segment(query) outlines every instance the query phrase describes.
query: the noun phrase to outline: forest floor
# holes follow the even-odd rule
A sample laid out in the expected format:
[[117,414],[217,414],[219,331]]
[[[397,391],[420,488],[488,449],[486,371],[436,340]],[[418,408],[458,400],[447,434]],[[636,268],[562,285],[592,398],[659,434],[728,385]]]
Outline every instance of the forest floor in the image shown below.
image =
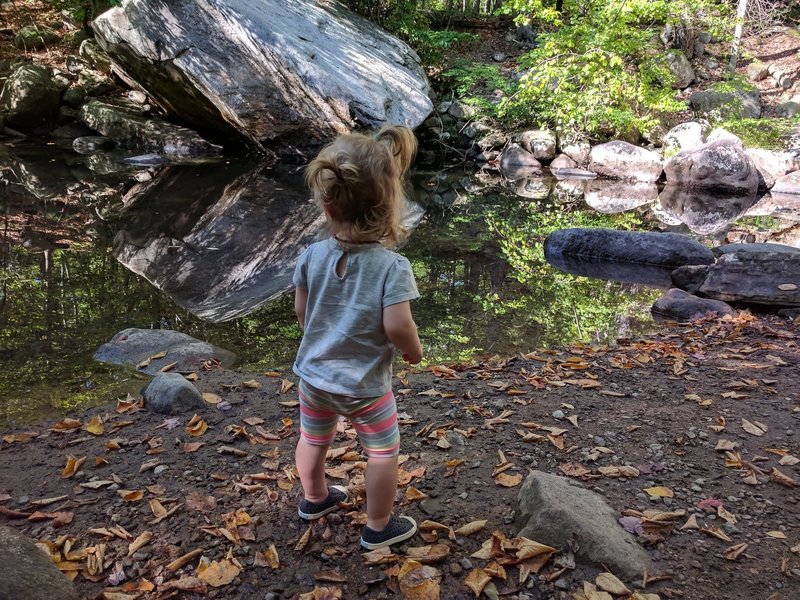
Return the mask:
[[503,554],[492,561],[475,555],[496,531],[512,539],[523,524],[514,521],[520,482],[534,469],[575,478],[602,495],[629,527],[651,510],[669,513],[658,527],[644,517],[638,539],[653,559],[657,572],[646,574],[648,598],[791,600],[800,596],[800,505],[798,495],[800,444],[800,323],[744,313],[684,326],[665,326],[649,340],[621,340],[613,347],[579,345],[508,358],[487,358],[471,363],[397,372],[395,378],[402,439],[398,511],[413,516],[427,530],[383,556],[361,551],[357,542],[364,519],[363,457],[352,430],[343,422],[328,464],[330,482],[349,486],[352,499],[339,511],[309,526],[295,514],[302,493],[292,465],[298,418],[295,379],[291,373],[245,373],[217,368],[195,370],[196,384],[209,403],[193,417],[164,418],[123,400],[114,408],[94,409],[74,418],[2,433],[0,448],[0,522],[43,542],[86,598],[166,598],[170,597],[267,598],[388,598],[399,590],[398,575],[410,556],[429,562],[443,598],[469,598],[484,583],[487,597],[574,599],[602,570],[602,565],[571,565],[570,549],[562,548],[522,582],[514,555]]

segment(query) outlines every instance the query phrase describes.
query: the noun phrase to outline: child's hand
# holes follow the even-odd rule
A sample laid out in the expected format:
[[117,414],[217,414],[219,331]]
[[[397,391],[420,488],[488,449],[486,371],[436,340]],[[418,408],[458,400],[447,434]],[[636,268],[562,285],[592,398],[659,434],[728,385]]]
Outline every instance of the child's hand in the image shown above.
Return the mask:
[[417,364],[422,361],[420,357],[418,360],[413,360],[411,356],[407,353],[403,353],[402,356],[403,360],[409,363],[410,364]]

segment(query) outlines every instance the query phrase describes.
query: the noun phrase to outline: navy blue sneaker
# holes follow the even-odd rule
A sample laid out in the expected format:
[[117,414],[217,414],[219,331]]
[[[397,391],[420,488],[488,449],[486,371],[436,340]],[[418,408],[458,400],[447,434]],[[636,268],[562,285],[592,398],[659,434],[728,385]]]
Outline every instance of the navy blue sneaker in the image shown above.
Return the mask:
[[340,503],[346,501],[349,495],[347,489],[342,486],[328,486],[328,497],[323,501],[319,503],[313,503],[305,499],[301,500],[298,509],[298,515],[305,520],[316,520],[338,509]]
[[375,531],[366,526],[363,528],[360,543],[363,548],[371,550],[399,543],[413,537],[417,531],[417,524],[413,518],[406,516],[392,516],[382,531]]

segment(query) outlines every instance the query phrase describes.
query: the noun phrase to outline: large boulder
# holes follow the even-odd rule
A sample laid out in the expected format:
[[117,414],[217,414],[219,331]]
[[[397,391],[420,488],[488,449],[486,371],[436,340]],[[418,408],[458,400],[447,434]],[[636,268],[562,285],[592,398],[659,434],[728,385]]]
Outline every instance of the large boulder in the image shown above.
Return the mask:
[[664,169],[668,184],[689,188],[712,190],[722,193],[753,193],[757,191],[760,179],[757,167],[741,145],[734,142],[724,140],[705,144],[697,148],[681,151],[666,162]]
[[512,144],[503,151],[499,159],[500,170],[504,177],[515,181],[526,177],[535,172],[541,171],[542,166],[540,162],[535,158],[533,154],[516,144]]
[[545,256],[568,256],[661,266],[674,268],[688,264],[710,264],[714,262],[714,256],[708,248],[688,236],[669,232],[638,232],[603,229],[572,228],[554,231],[546,237],[544,245]]
[[721,316],[733,313],[733,309],[727,303],[717,300],[698,297],[679,289],[671,289],[658,299],[651,308],[653,316],[683,322],[688,322],[714,314]]
[[34,129],[49,124],[54,119],[58,109],[61,89],[53,80],[49,68],[33,65],[24,65],[17,68],[8,78],[0,93],[0,113],[6,112],[7,124],[11,127],[25,131]]
[[760,118],[762,109],[758,90],[717,90],[712,89],[695,92],[690,98],[690,105],[695,113],[712,121],[718,121],[730,119],[742,119],[746,118],[755,119]]
[[698,295],[724,301],[786,307],[800,307],[800,261],[794,252],[748,252],[744,251],[720,256],[715,264],[710,267],[706,277],[698,291]]
[[10,600],[78,600],[79,596],[70,580],[60,571],[45,551],[39,549],[33,541],[9,527],[0,526],[0,598]]
[[169,330],[156,330],[129,328],[118,333],[107,343],[102,345],[94,355],[95,360],[113,364],[135,366],[142,365],[142,371],[154,376],[165,366],[177,362],[175,369],[196,369],[206,360],[215,359],[225,366],[231,366],[237,357],[231,352],[177,331]]
[[93,99],[82,106],[79,113],[81,120],[94,130],[115,141],[119,147],[144,152],[153,152],[173,156],[188,156],[200,154],[217,154],[222,147],[209,143],[192,130],[165,121],[161,119],[145,115],[139,107],[118,105]]
[[129,0],[94,19],[93,26],[99,44],[110,54],[115,69],[123,78],[134,81],[169,112],[213,139],[242,144],[258,150],[277,143],[304,146],[317,144],[356,127],[377,128],[388,123],[417,127],[432,111],[428,82],[418,56],[410,47],[334,1],[300,0],[264,0],[248,2],[229,0]]
[[595,565],[606,567],[622,578],[628,579],[639,578],[653,569],[648,553],[617,523],[618,515],[606,502],[602,496],[585,488],[573,480],[539,471],[533,471],[527,478],[520,491],[518,502],[517,525],[521,527],[519,535],[564,550],[574,547],[577,560]]
[[590,161],[588,169],[602,176],[614,179],[639,181],[652,183],[657,181],[660,177],[662,172],[662,162],[660,156],[656,153],[639,147],[624,141],[616,140],[592,148],[590,154]]

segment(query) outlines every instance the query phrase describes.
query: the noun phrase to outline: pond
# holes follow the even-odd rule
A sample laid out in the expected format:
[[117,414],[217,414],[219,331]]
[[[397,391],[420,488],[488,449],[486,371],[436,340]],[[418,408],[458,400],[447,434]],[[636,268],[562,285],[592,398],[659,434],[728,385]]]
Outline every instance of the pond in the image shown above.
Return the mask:
[[[301,335],[295,319],[290,291],[293,261],[305,245],[320,235],[321,218],[308,199],[297,164],[278,169],[234,159],[170,166],[130,164],[113,155],[82,156],[56,147],[0,146],[0,188],[3,210],[3,233],[0,242],[0,427],[56,416],[79,407],[107,403],[128,392],[137,393],[146,380],[133,372],[93,362],[94,350],[127,327],[175,329],[237,352],[242,370],[289,370]],[[413,306],[429,364],[532,351],[541,347],[587,341],[606,343],[647,332],[652,326],[650,307],[662,290],[641,283],[576,277],[552,268],[543,257],[542,242],[549,231],[572,226],[686,232],[715,245],[728,237],[747,236],[763,238],[800,219],[794,210],[754,210],[763,204],[729,202],[710,219],[707,205],[697,219],[697,199],[659,200],[659,189],[629,189],[542,176],[513,183],[492,172],[468,172],[460,165],[431,168],[418,167],[412,176],[414,198],[420,206],[412,216],[418,225],[402,251],[411,261],[422,297]]]

